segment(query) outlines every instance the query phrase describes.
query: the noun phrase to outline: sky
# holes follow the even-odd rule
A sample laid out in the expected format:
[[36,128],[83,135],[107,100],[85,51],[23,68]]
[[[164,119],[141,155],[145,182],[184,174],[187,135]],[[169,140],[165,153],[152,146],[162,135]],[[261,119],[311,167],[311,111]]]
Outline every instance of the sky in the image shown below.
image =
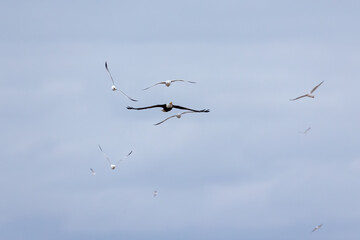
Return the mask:
[[[360,3],[356,1],[263,1],[201,1],[197,0],[171,1],[35,1],[4,1],[0,3],[0,80],[1,142],[0,165],[0,239],[53,239],[57,240],[90,239],[180,239],[313,240],[358,239],[360,235],[360,155],[358,151],[360,112],[357,104],[360,72],[360,13]],[[181,119],[173,118],[158,126],[153,124],[181,111],[175,109],[165,114],[159,108],[140,111],[127,110],[127,106],[140,107],[171,102],[178,105],[196,109],[210,109],[209,113],[186,114]],[[111,81],[104,66],[106,60],[118,88],[139,101],[132,102],[120,93],[111,91]],[[186,79],[197,84],[175,83],[169,87],[156,86],[145,91],[140,90],[167,79]],[[132,155],[112,170],[99,149],[98,143],[114,162],[133,150]],[[314,99],[288,100],[308,92],[321,81],[325,82],[316,90]],[[323,223],[322,229],[311,233],[312,228]],[[96,171],[96,176],[91,176],[90,167]],[[158,197],[153,197],[153,190],[158,190]],[[307,135],[299,133],[309,127]]]

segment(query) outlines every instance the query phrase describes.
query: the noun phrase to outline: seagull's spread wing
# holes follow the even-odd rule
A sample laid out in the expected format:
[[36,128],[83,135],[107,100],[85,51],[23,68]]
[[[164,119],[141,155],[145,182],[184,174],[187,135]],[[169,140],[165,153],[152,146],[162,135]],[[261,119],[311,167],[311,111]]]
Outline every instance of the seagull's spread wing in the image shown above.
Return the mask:
[[310,129],[311,131],[311,127],[307,128],[304,132],[306,134]]
[[172,115],[174,116],[171,116],[163,120],[162,121],[155,124],[153,125],[158,125],[170,119],[171,118],[175,117],[177,115]]
[[165,84],[165,82],[160,82],[158,83],[157,83],[151,86],[144,89],[141,90],[146,90],[157,85],[161,84]]
[[322,82],[312,89],[310,93],[312,93],[325,81],[322,81]]
[[188,110],[194,112],[208,112],[211,110],[208,109],[196,110],[180,106],[176,105],[173,105],[173,108],[175,108],[184,110]]
[[91,174],[94,175],[97,173],[91,168],[90,167]]
[[134,151],[131,150],[130,152],[121,159],[120,158],[119,162],[124,160],[129,157],[132,153]]
[[175,82],[179,81],[191,83],[197,83],[193,81],[188,81],[180,79],[178,80],[171,80],[171,82]]
[[115,89],[119,91],[132,101],[136,102],[139,101],[130,97],[122,91],[119,89]]
[[290,101],[298,100],[299,99],[307,96],[307,94],[306,94],[304,95],[303,95],[293,99],[290,99]]
[[107,62],[105,62],[105,67],[110,76],[111,80],[113,84],[114,86],[115,84],[113,78],[108,68]]
[[109,158],[106,154],[102,149],[100,145],[98,145],[101,151],[104,155],[104,156],[107,160],[109,163],[110,164],[112,164]]
[[132,110],[141,110],[153,108],[159,107],[163,108],[166,107],[166,104],[157,104],[159,105],[154,105],[146,107],[136,108],[128,106],[127,109]]
[[184,82],[186,81],[181,79],[177,79],[175,80],[170,80],[168,81],[174,82],[178,82],[179,81]]

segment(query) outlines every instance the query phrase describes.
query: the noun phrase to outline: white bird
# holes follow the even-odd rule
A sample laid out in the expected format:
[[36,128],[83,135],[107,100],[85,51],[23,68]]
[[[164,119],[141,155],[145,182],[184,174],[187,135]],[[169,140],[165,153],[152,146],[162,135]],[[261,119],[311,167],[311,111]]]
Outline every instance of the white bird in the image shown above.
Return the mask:
[[90,167],[91,175],[94,176],[96,175],[96,172],[91,168]]
[[321,228],[323,224],[322,224],[315,226],[315,228],[311,231],[313,232]]
[[304,131],[300,131],[299,133],[303,134],[307,134],[307,132],[311,130],[311,127],[309,127]]
[[158,125],[170,119],[171,118],[175,117],[180,118],[181,118],[183,114],[192,113],[194,113],[194,111],[188,111],[180,113],[179,113],[175,115],[169,117],[163,120],[162,121],[155,124],[153,125]]
[[313,92],[325,81],[322,81],[322,82],[313,88],[313,89],[310,91],[311,92],[306,94],[293,99],[290,99],[290,101],[293,101],[301,98],[306,97],[314,98],[315,96],[314,97]]
[[[106,154],[102,149],[100,145],[99,146],[98,144],[99,148],[104,155],[104,156],[109,163],[110,164],[110,168],[114,170],[116,167],[116,165],[112,163],[108,156]],[[133,151],[130,151],[125,157],[117,161],[118,162],[125,160],[125,159],[131,155]]]
[[105,67],[110,76],[112,83],[113,84],[111,88],[113,92],[114,91],[119,91],[127,97],[132,101],[138,102],[136,101],[139,101],[132,98],[127,95],[122,91],[121,90],[116,88],[113,78],[108,68],[107,63],[106,61],[105,63]]
[[151,86],[141,90],[146,90],[157,85],[162,84],[163,84],[168,87],[170,86],[172,82],[180,82],[178,81],[182,82],[195,83],[197,82],[182,80],[165,80],[167,81],[163,81],[155,84]]
[[156,189],[153,193],[153,197],[156,197],[158,195],[158,191]]

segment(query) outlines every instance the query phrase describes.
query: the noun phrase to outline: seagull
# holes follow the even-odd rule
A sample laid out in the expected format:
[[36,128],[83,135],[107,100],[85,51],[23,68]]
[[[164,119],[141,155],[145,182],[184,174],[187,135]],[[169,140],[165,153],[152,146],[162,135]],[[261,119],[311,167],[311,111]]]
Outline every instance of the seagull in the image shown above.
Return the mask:
[[172,110],[172,108],[175,108],[184,110],[188,110],[194,112],[209,112],[210,110],[208,109],[196,110],[180,106],[176,105],[172,105],[174,104],[171,102],[170,103],[164,104],[152,105],[152,106],[137,108],[132,107],[128,106],[127,109],[132,110],[143,110],[145,109],[154,108],[158,107],[163,108],[162,112],[168,112]]
[[158,191],[156,189],[153,193],[153,197],[156,197],[158,195]]
[[96,175],[96,172],[91,168],[90,167],[91,175],[94,176]]
[[[100,145],[98,145],[101,151],[104,155],[105,159],[106,158],[110,165],[110,168],[114,170],[116,167],[116,165],[112,163],[108,156],[106,154],[102,149]],[[131,151],[122,159],[118,160],[118,162],[125,160],[125,159],[131,155],[133,151]]]
[[313,232],[321,228],[323,224],[322,224],[315,226],[315,228],[311,231]]
[[315,96],[314,97],[313,93],[324,81],[321,82],[321,83],[314,87],[311,91],[311,92],[306,94],[293,99],[290,99],[290,101],[292,101],[297,100],[301,98],[306,97],[314,98]]
[[193,81],[179,80],[165,80],[167,81],[163,81],[155,84],[151,86],[141,90],[146,90],[157,85],[161,84],[165,84],[166,87],[169,87],[170,86],[172,82],[180,82],[178,81],[182,82],[195,83],[197,83]]
[[311,130],[311,127],[308,127],[305,131],[301,131],[298,133],[307,134],[307,132]]
[[174,117],[181,118],[183,114],[192,113],[194,113],[194,111],[187,111],[185,112],[179,113],[175,115],[171,116],[167,118],[162,121],[155,124],[153,125],[158,125],[168,120],[169,119]]
[[139,101],[132,98],[127,95],[122,91],[121,90],[116,88],[113,78],[108,68],[107,63],[106,61],[105,63],[105,67],[109,74],[113,85],[112,85],[111,89],[113,90],[111,91],[119,91],[127,97],[132,101],[136,101],[134,102]]

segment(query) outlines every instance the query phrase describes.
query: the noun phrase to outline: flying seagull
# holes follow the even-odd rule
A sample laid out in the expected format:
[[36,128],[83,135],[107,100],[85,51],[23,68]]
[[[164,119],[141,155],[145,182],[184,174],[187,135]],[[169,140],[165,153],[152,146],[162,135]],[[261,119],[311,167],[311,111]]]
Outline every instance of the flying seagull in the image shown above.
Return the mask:
[[153,197],[156,197],[158,195],[158,191],[156,189],[153,193]]
[[114,91],[119,91],[132,101],[136,101],[134,102],[139,101],[132,98],[127,95],[122,91],[121,90],[116,88],[113,78],[108,68],[107,62],[105,62],[105,67],[110,76],[112,83],[113,84],[111,88],[113,92]]
[[151,86],[141,90],[146,90],[157,85],[162,84],[166,84],[164,85],[168,87],[172,84],[170,83],[177,82],[184,82],[193,83],[197,83],[193,81],[179,80],[165,80],[167,81],[163,81],[155,84]]
[[[114,170],[116,167],[116,165],[112,163],[108,156],[107,155],[102,149],[100,145],[99,146],[98,144],[99,148],[104,155],[104,156],[109,163],[110,164],[110,168]],[[118,160],[119,163],[121,161],[124,160],[131,155],[133,151],[131,151],[122,159]]]
[[315,226],[315,228],[311,231],[313,232],[321,228],[323,224],[322,224]]
[[94,176],[96,175],[96,172],[91,168],[90,167],[91,175]]
[[313,93],[324,81],[321,82],[321,83],[314,87],[311,91],[311,92],[306,94],[293,99],[290,99],[290,101],[292,101],[297,100],[301,98],[306,97],[314,98],[315,96],[314,97]]
[[299,133],[303,134],[307,134],[307,132],[311,130],[311,127],[309,127],[304,131],[300,131]]
[[146,107],[136,108],[128,106],[127,109],[132,110],[142,110],[147,109],[154,108],[158,107],[163,108],[162,112],[168,112],[172,110],[172,108],[175,108],[184,110],[188,110],[194,112],[209,112],[210,110],[208,109],[196,110],[180,106],[176,105],[172,105],[174,104],[171,102],[167,104],[162,104],[154,105]]
[[194,113],[194,111],[188,111],[180,113],[179,113],[175,115],[169,117],[163,120],[162,121],[155,124],[153,125],[158,125],[170,119],[171,118],[175,117],[180,118],[181,118],[183,114],[192,113]]

